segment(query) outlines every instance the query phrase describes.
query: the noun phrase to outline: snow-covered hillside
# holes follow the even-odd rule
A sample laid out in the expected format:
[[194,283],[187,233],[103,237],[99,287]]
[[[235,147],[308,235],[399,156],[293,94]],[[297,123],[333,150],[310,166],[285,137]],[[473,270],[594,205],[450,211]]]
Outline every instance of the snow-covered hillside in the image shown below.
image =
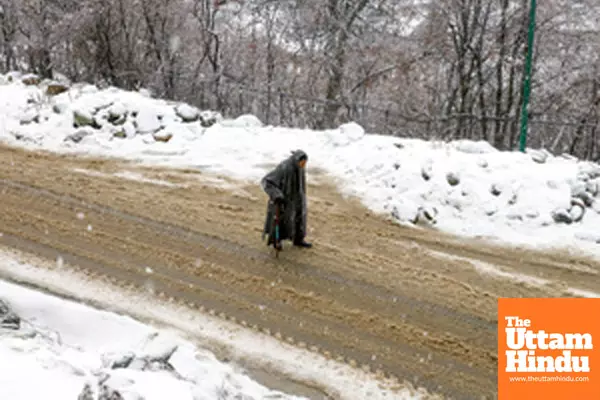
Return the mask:
[[216,112],[198,110],[191,106],[152,98],[146,92],[127,92],[113,88],[99,89],[93,86],[78,84],[63,88],[14,73],[0,77],[0,139],[12,145],[60,152],[112,156],[151,163],[202,169],[256,182],[266,172],[266,168],[288,155],[291,150],[302,148],[309,153],[309,167],[319,167],[335,177],[346,193],[359,196],[369,208],[409,224],[423,221],[445,231],[471,237],[481,237],[524,246],[549,247],[561,246],[579,252],[600,255],[600,204],[595,200],[600,190],[600,166],[565,156],[554,156],[544,151],[529,150],[527,154],[497,151],[485,142],[460,141],[449,143],[431,142],[365,134],[364,130],[352,122],[334,130],[316,131],[265,126],[255,117],[247,115],[225,120]]

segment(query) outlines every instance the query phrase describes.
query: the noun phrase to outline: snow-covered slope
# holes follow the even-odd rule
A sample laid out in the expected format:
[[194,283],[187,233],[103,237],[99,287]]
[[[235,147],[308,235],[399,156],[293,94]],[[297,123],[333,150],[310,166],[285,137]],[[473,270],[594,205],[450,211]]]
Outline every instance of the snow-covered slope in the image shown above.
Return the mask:
[[484,142],[461,141],[449,143],[429,142],[367,134],[355,123],[346,124],[334,130],[316,131],[265,126],[251,115],[225,120],[217,113],[198,110],[190,106],[152,98],[145,92],[127,92],[113,88],[101,90],[91,85],[74,85],[59,95],[47,94],[48,83],[26,85],[31,82],[15,73],[0,77],[0,139],[13,145],[64,152],[105,155],[166,165],[198,168],[256,182],[266,172],[265,165],[273,165],[294,149],[301,148],[309,153],[309,166],[319,167],[336,177],[345,192],[358,196],[372,209],[409,224],[422,221],[433,223],[442,230],[471,237],[481,237],[527,246],[549,247],[560,246],[575,251],[600,255],[600,235],[597,231],[600,221],[600,203],[595,201],[599,191],[600,166],[565,156],[554,156],[543,151],[530,150],[527,154],[497,151]]
[[[285,400],[301,398],[269,390],[230,366],[219,362],[211,352],[196,348],[193,344],[175,336],[155,330],[132,319],[67,301],[0,280],[0,301],[10,305],[15,314],[22,318],[20,330],[0,328],[0,399],[77,399],[84,400],[122,398],[127,399],[163,400],[168,398],[182,400],[236,399],[243,398],[253,399],[268,398]],[[111,393],[116,391],[123,397],[110,397]]]

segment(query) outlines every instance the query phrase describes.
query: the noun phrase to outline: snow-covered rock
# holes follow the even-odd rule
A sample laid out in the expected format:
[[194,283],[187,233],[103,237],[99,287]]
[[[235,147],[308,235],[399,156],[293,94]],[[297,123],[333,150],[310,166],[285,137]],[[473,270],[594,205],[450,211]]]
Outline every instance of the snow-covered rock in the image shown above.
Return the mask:
[[169,142],[173,136],[174,135],[170,132],[166,130],[161,130],[159,131],[154,133],[153,136],[154,139],[159,142]]
[[41,78],[38,76],[34,74],[29,74],[22,76],[21,80],[23,84],[30,86],[37,85],[41,83]]
[[21,320],[19,316],[13,311],[10,305],[7,301],[0,299],[0,328],[5,329],[19,329],[21,324]]
[[162,128],[161,123],[157,114],[154,110],[148,109],[141,109],[137,114],[134,121],[134,125],[138,134],[152,134],[156,132]]
[[527,153],[531,155],[532,160],[538,163],[545,163],[547,160],[549,155],[548,153],[543,151],[537,150],[527,149]]
[[84,109],[74,109],[73,112],[73,125],[77,128],[87,126],[98,127],[92,112]]
[[365,136],[365,131],[363,127],[358,124],[354,122],[350,122],[342,125],[339,128],[340,133],[344,136],[348,138],[352,143],[361,139]]
[[120,125],[124,124],[127,119],[129,113],[125,105],[121,102],[117,102],[112,104],[107,110],[107,119],[111,124],[116,125]]
[[200,113],[198,109],[187,104],[181,104],[176,106],[175,110],[177,115],[185,122],[193,122],[197,121],[200,117]]
[[499,152],[492,145],[485,141],[458,140],[452,143],[453,147],[458,151],[470,154],[485,154]]
[[327,131],[326,132],[330,145],[334,147],[344,147],[356,142],[363,138],[365,134],[364,129],[359,125],[352,122],[341,125],[338,129]]
[[63,84],[57,82],[53,82],[49,84],[48,83],[46,90],[46,94],[50,96],[55,96],[68,91],[69,87]]
[[583,218],[585,214],[586,206],[584,202],[580,199],[578,198],[573,198],[571,201],[571,208],[569,209],[569,213],[571,217],[573,222],[580,222]]
[[88,136],[93,135],[93,131],[89,129],[80,129],[74,133],[67,136],[64,140],[66,141],[70,141],[76,143],[77,143],[81,142],[84,138]]
[[454,172],[448,172],[446,175],[446,179],[449,185],[450,184],[451,186],[455,186],[459,184],[460,182],[460,176],[458,173]]
[[221,125],[229,127],[246,128],[259,128],[265,126],[256,116],[247,114],[248,115],[242,115],[238,117],[233,120],[222,120]]
[[65,102],[56,102],[52,107],[53,112],[57,114],[61,114],[65,113],[68,109],[69,108],[69,104]]
[[206,110],[201,112],[199,116],[200,118],[200,123],[202,127],[207,128],[212,126],[223,121],[223,118],[221,114],[217,112]]
[[19,121],[21,125],[25,125],[33,123],[39,123],[40,121],[40,116],[36,110],[34,109],[29,109],[23,113]]

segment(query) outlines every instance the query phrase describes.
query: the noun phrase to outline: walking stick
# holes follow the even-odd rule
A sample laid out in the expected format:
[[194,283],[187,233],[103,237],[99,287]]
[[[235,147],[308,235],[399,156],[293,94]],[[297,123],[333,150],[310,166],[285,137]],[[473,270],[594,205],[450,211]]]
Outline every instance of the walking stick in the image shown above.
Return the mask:
[[279,251],[281,250],[279,225],[280,219],[280,204],[276,202],[275,207],[275,235],[274,246],[276,253],[276,258],[278,258]]

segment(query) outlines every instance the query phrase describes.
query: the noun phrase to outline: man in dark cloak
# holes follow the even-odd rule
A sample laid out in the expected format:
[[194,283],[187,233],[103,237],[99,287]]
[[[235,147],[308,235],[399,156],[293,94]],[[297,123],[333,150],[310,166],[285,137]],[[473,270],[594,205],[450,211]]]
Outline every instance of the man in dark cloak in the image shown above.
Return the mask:
[[305,167],[308,157],[304,151],[296,150],[261,180],[261,186],[269,197],[266,219],[263,232],[263,239],[268,236],[267,246],[274,244],[275,236],[275,229],[274,218],[276,205],[280,206],[279,221],[279,240],[291,240],[296,247],[312,248],[312,244],[305,241],[307,212],[306,195],[306,180]]

